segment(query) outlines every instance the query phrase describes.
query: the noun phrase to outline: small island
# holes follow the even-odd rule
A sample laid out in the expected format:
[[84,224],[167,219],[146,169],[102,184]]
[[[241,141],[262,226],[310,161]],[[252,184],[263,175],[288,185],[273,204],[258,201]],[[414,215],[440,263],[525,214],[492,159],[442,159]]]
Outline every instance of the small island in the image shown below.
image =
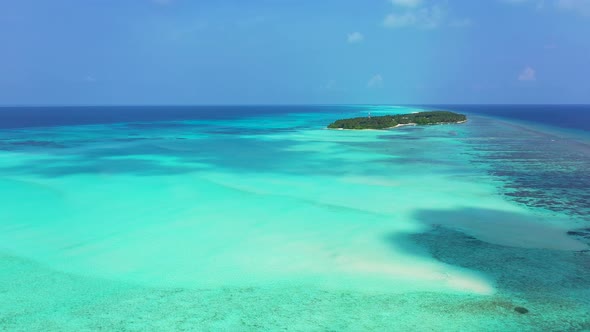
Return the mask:
[[373,117],[369,116],[338,120],[328,125],[328,128],[333,129],[352,129],[356,130],[369,129],[385,129],[408,125],[426,125],[462,123],[467,121],[467,117],[465,115],[447,111],[428,111],[426,112],[419,112],[408,114],[377,116]]

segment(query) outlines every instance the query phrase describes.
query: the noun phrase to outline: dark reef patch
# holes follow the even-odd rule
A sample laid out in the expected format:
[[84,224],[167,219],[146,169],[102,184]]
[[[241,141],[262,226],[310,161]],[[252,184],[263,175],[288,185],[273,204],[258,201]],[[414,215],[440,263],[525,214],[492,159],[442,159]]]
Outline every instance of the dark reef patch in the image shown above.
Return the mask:
[[590,246],[590,228],[581,228],[583,229],[579,229],[568,231],[567,234],[573,237],[578,240],[587,244]]
[[51,141],[33,140],[4,140],[0,142],[0,150],[4,150],[9,151],[25,149],[30,148],[45,148],[49,149],[58,148],[66,148],[67,146],[61,143]]
[[503,184],[500,192],[511,200],[530,207],[565,213],[579,219],[590,220],[590,145],[579,141],[537,131],[521,126],[504,123],[498,126],[496,120],[474,117],[469,126],[470,135],[463,141],[471,146],[472,165],[482,168],[490,175],[499,179]]
[[423,233],[404,235],[394,235],[387,239],[391,244],[417,255],[430,256],[439,261],[448,264],[462,267],[481,272],[493,279],[500,290],[513,293],[523,298],[530,299],[542,299],[554,301],[571,301],[587,306],[590,313],[590,253],[558,250],[522,248],[497,245],[485,242],[460,232],[439,225],[435,225]]

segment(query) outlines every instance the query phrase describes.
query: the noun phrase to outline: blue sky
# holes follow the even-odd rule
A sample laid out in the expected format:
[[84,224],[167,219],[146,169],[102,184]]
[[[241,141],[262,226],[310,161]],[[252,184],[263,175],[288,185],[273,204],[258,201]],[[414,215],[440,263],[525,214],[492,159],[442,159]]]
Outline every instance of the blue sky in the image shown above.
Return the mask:
[[391,104],[466,103],[590,103],[590,0],[236,0],[0,0],[0,104],[228,104],[387,103]]

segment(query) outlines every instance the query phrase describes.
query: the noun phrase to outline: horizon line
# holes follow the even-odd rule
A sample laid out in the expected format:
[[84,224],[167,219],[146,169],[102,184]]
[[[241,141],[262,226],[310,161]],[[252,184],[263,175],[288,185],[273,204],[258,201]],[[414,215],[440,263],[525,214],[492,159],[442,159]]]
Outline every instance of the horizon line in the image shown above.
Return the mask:
[[583,106],[590,105],[590,103],[401,103],[397,104],[387,103],[311,103],[308,104],[304,103],[247,103],[243,104],[233,103],[224,104],[220,103],[202,104],[4,104],[0,104],[0,108],[19,107],[218,107],[241,106],[330,106]]

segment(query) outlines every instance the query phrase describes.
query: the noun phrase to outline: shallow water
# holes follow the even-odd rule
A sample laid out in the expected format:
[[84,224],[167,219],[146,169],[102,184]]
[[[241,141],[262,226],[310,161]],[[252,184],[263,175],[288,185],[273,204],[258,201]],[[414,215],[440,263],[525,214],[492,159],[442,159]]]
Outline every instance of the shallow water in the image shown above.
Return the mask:
[[[103,123],[6,129],[0,132],[0,267],[0,330],[93,330],[97,329],[158,330],[376,330],[393,329],[500,330],[590,330],[590,258],[586,228],[590,227],[590,143],[582,138],[475,114],[467,124],[401,128],[385,131],[336,131],[323,129],[327,123],[341,117],[371,113],[417,111],[410,107],[291,107],[287,112],[264,111],[228,116],[211,115],[177,119]],[[515,313],[515,306],[527,307],[529,314]]]

